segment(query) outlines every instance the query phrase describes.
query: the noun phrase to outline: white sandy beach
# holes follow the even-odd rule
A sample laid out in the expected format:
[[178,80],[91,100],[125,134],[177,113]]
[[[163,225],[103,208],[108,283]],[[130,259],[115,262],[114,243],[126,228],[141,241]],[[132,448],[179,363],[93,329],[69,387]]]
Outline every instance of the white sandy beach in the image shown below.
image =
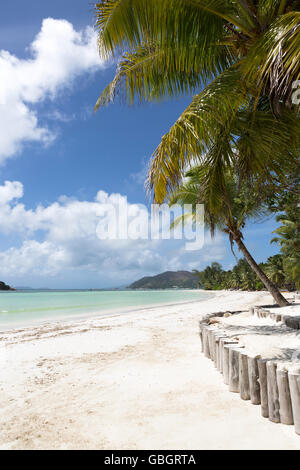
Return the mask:
[[[92,318],[70,323],[57,323],[0,333],[0,367],[1,373],[0,396],[0,449],[156,449],[300,449],[300,437],[295,434],[294,427],[271,423],[260,416],[260,407],[241,400],[238,394],[230,393],[213,364],[200,353],[198,322],[207,313],[230,310],[245,310],[254,305],[273,303],[267,293],[218,292],[214,298],[200,302],[158,307],[102,318]],[[296,348],[300,333],[294,331],[292,340]]]

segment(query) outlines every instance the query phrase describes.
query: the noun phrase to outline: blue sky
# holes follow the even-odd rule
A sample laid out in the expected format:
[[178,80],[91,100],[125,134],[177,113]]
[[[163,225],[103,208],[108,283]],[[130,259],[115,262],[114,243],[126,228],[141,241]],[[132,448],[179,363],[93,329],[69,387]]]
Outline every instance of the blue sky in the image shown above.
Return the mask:
[[[17,0],[12,3],[2,2],[0,9],[0,123],[2,131],[0,143],[0,279],[15,285],[62,287],[106,287],[126,284],[144,275],[151,275],[167,269],[183,269],[202,268],[215,259],[230,268],[235,262],[225,239],[219,236],[213,242],[207,237],[203,250],[190,253],[184,252],[184,242],[128,242],[125,246],[116,242],[102,243],[92,234],[95,221],[94,211],[114,193],[127,198],[130,205],[148,203],[143,186],[146,164],[159,141],[189,102],[187,97],[159,104],[147,104],[128,107],[117,103],[94,114],[93,107],[100,92],[113,76],[116,64],[105,64],[98,58],[93,30],[93,12],[91,3],[84,0],[70,0],[46,2]],[[270,244],[271,232],[276,226],[272,220],[256,226],[250,225],[246,233],[246,241],[250,250],[254,251],[258,261],[262,261],[279,250]]]

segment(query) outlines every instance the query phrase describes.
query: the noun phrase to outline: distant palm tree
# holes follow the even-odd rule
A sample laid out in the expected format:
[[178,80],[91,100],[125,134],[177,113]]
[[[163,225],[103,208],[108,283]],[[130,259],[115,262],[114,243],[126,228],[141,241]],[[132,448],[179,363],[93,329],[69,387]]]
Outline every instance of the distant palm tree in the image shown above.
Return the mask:
[[[257,219],[264,211],[263,203],[258,203],[259,199],[258,195],[253,193],[253,188],[246,185],[240,186],[239,181],[229,173],[226,174],[224,179],[225,183],[219,190],[213,204],[211,201],[209,191],[207,191],[206,178],[209,169],[207,165],[201,165],[189,170],[186,174],[186,179],[172,194],[169,201],[170,205],[179,204],[183,206],[188,203],[195,209],[197,204],[204,204],[204,217],[205,223],[210,229],[212,235],[214,235],[216,228],[228,235],[232,249],[235,243],[252,269],[268,290],[279,305],[284,306],[289,304],[274,284],[267,276],[256,262],[244,244],[242,231],[248,219]],[[184,223],[195,223],[195,211],[178,217],[173,223],[174,226]],[[247,281],[245,271],[241,280],[240,288],[248,288],[253,287],[251,282]]]
[[176,186],[184,173],[187,165],[196,160],[203,159],[210,163],[211,171],[209,180],[212,190],[223,184],[221,174],[234,162],[239,161],[242,175],[259,174],[264,178],[269,174],[280,173],[280,158],[291,158],[293,148],[299,141],[299,123],[292,108],[291,99],[293,83],[300,78],[300,23],[299,0],[101,0],[96,6],[99,51],[102,57],[110,58],[121,52],[122,56],[114,80],[105,88],[98,101],[96,107],[109,103],[117,96],[132,104],[134,99],[150,101],[196,92],[191,103],[164,137],[154,154],[149,173],[148,186],[153,191],[155,200],[161,203]]
[[283,263],[283,259],[282,255],[278,254],[268,258],[266,267],[265,268],[265,272],[268,276],[272,282],[278,286],[282,286],[285,282],[286,277],[285,274]]
[[203,272],[201,272],[195,269],[192,271],[198,276],[199,280],[199,287],[203,287],[205,289],[210,290],[219,289],[221,285],[224,274],[224,272],[221,265],[217,262],[213,262],[210,266],[207,266]]

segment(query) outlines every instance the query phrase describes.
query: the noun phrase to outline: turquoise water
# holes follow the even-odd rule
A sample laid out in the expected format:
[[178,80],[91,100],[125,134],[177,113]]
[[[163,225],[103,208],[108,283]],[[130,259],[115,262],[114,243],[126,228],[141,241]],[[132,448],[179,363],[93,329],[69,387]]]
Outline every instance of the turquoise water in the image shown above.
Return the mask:
[[183,302],[201,300],[207,299],[210,295],[199,291],[177,290],[160,290],[155,291],[34,291],[0,292],[0,328],[7,327],[13,327],[40,322],[60,319],[67,320],[76,317],[83,317],[87,315],[98,314],[105,314],[133,308],[145,307],[158,304],[170,304],[178,302]]

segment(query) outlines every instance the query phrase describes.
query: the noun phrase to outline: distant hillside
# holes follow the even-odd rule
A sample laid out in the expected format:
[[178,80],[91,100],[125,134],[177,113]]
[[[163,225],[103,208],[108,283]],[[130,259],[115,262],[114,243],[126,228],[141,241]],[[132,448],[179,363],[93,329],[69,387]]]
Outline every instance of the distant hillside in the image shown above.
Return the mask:
[[179,271],[175,272],[169,271],[167,272],[150,277],[145,277],[135,282],[128,287],[131,289],[155,289],[180,288],[198,288],[198,277],[193,273],[186,271]]

